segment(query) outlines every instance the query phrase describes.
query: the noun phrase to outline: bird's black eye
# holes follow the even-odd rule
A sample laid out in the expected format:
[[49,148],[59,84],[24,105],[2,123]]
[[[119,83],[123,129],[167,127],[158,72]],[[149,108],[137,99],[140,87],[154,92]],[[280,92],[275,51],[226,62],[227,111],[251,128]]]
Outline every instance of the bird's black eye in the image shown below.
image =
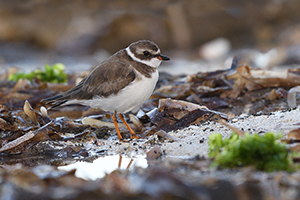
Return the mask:
[[147,51],[145,51],[142,53],[146,56],[149,56],[151,54]]

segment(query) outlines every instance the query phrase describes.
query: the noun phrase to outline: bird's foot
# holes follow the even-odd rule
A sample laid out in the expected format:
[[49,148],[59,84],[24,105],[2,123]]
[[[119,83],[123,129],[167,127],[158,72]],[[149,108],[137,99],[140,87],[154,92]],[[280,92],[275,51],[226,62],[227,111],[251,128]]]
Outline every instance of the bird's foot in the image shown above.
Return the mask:
[[135,139],[139,139],[139,136],[136,134],[131,134],[131,139],[130,137],[131,140]]

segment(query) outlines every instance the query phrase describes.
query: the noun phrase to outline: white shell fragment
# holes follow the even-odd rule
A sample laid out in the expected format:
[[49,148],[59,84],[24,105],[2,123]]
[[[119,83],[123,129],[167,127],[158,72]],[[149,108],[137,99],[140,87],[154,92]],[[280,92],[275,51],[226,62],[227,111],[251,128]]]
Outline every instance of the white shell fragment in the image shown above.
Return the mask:
[[48,113],[46,108],[43,106],[41,106],[40,111],[42,116],[44,117],[48,117]]
[[300,86],[296,86],[292,88],[291,88],[288,93],[287,102],[289,107],[292,108],[296,107],[296,92],[300,92]]

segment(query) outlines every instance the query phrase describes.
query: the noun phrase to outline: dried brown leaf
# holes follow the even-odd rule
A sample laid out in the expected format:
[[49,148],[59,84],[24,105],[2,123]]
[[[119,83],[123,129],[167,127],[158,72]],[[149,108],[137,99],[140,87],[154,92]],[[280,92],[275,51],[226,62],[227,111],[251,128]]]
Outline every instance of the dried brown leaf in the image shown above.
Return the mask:
[[287,134],[287,138],[291,140],[300,140],[300,128],[298,129],[296,129],[291,131]]
[[1,118],[0,119],[0,129],[4,131],[9,130],[16,130],[19,128],[15,125],[13,125],[9,123],[5,120]]
[[32,147],[34,145],[41,141],[44,141],[49,139],[49,137],[48,135],[50,130],[48,129],[48,125],[51,123],[49,123],[44,126],[34,131],[30,131],[25,134],[22,136],[6,144],[0,148],[0,152],[6,151],[13,154],[22,152],[26,151]]
[[26,90],[27,87],[28,89],[29,85],[29,81],[25,79],[19,79],[12,90],[11,93],[14,93],[20,90]]
[[231,90],[229,91],[227,91],[222,94],[221,93],[221,98],[227,98],[236,99],[244,89],[246,84],[248,81],[247,79],[242,76],[239,76],[235,81],[233,86]]
[[281,71],[277,71],[257,70],[251,70],[252,79],[251,81],[256,84],[254,85],[247,85],[247,89],[251,91],[257,89],[261,88],[276,87],[280,87],[289,88],[294,87],[298,85],[300,85],[300,75],[299,75],[292,70],[288,70],[283,72]]
[[228,118],[228,116],[222,113],[210,110],[204,106],[197,105],[192,103],[179,100],[165,99],[160,99],[159,104],[159,108],[153,110],[149,113],[146,114],[149,116],[151,122],[157,126],[157,128],[161,129],[167,132],[174,130],[181,129],[191,124],[196,123],[203,122],[207,120],[214,115],[217,115],[223,118]]
[[17,147],[21,144],[28,141],[28,140],[32,139],[35,135],[32,131],[27,132],[25,135],[24,135],[8,143],[1,148],[0,147],[0,152],[1,152],[5,151],[10,150]]
[[229,71],[231,72],[227,74],[227,79],[238,79],[242,77],[246,79],[249,79],[252,75],[251,76],[252,71],[249,66],[245,65],[237,67],[234,71]]
[[285,72],[263,70],[251,69],[247,66],[242,66],[237,68],[236,72],[226,77],[229,79],[235,79],[234,85],[230,91],[225,92],[220,96],[223,98],[231,98],[233,99],[239,96],[241,92],[245,89],[249,91],[258,90],[258,89],[274,87],[284,87],[288,88],[300,85],[300,76],[299,74],[289,70]]
[[157,107],[156,109],[155,109],[148,113],[147,114],[150,119],[150,121],[158,127],[162,127],[168,125],[174,124],[176,121],[174,119],[170,119],[166,117],[164,117],[164,113],[160,112],[159,111]]
[[212,113],[207,110],[204,110],[198,109],[190,112],[179,120],[174,123],[169,125],[165,125],[159,128],[167,132],[174,130],[178,130],[188,126],[189,125],[199,121],[203,122],[208,120],[209,118],[213,116],[213,113]]
[[28,101],[26,100],[23,108],[26,115],[31,119],[33,123],[39,125],[35,112],[33,112],[33,109]]
[[161,113],[165,108],[170,109],[177,109],[187,111],[192,111],[198,109],[206,109],[206,107],[205,106],[201,106],[197,104],[192,103],[185,101],[180,100],[166,99],[160,99],[158,108]]
[[280,93],[279,95],[275,89],[272,89],[272,90],[266,97],[267,100],[271,100],[272,101],[277,99],[277,98],[281,96]]
[[134,115],[133,114],[129,114],[129,117],[135,127],[135,129],[136,131],[141,132],[144,127],[145,127],[143,123]]

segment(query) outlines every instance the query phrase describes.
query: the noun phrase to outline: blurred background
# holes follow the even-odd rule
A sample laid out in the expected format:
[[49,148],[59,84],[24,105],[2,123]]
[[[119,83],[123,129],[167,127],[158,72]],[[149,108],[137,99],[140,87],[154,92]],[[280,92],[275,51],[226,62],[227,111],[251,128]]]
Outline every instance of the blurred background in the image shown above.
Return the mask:
[[[42,67],[45,63],[52,64],[60,62],[66,65],[68,71],[87,70],[100,62],[108,56],[140,39],[149,39],[158,44],[164,54],[172,58],[172,62],[162,66],[161,71],[190,74],[202,70],[213,70],[229,66],[233,55],[239,56],[242,60],[255,67],[268,68],[278,65],[298,65],[300,61],[300,0],[253,0],[249,1],[233,0],[154,0],[150,1],[138,0],[125,1],[121,0],[21,0],[0,0],[0,68],[7,68],[13,66],[28,70],[33,68]],[[179,70],[170,70],[171,66]]]

